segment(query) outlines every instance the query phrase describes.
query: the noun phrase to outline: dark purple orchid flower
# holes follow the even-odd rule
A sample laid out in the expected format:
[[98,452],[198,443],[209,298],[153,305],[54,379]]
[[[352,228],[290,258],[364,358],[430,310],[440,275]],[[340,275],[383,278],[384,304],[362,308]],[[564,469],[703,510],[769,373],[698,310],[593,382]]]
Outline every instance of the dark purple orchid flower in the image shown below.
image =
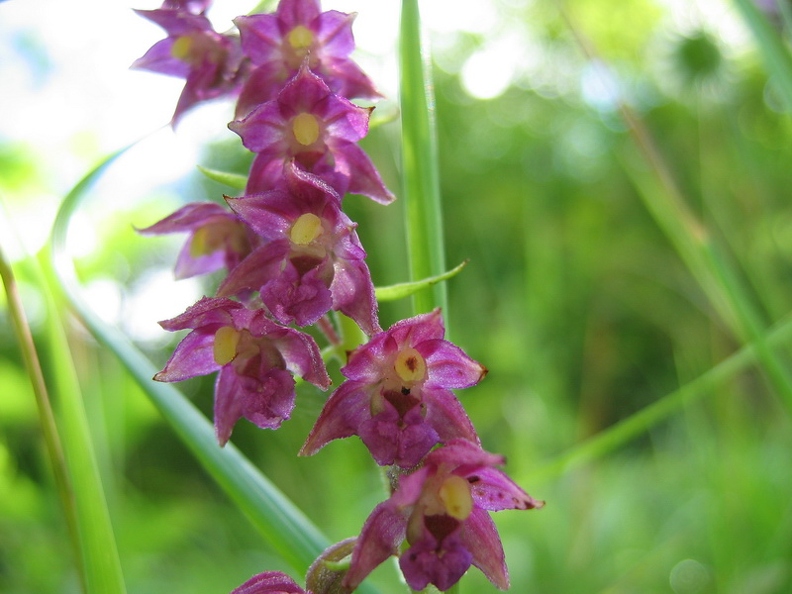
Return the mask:
[[474,427],[451,389],[468,387],[476,384],[486,373],[486,368],[470,358],[458,347],[443,339],[445,331],[439,309],[432,312],[398,322],[351,353],[347,365],[340,370],[347,379],[329,398],[301,450],[300,455],[312,455],[333,439],[359,435],[379,465],[395,464],[404,468],[414,467],[436,444],[462,437],[478,444]]
[[250,310],[237,301],[204,297],[179,316],[159,323],[167,331],[192,330],[179,344],[163,369],[153,377],[156,381],[174,382],[219,371],[215,387],[214,421],[217,438],[221,446],[227,442],[237,420],[244,417],[262,428],[278,428],[284,420],[288,419],[294,406],[295,395],[293,373],[323,389],[329,388],[330,382],[317,345],[310,336],[296,330],[280,326],[269,320],[263,310]]
[[341,196],[348,192],[365,195],[385,205],[395,200],[393,194],[387,189],[370,159],[356,143],[367,134],[371,108],[363,108],[332,92],[324,82],[303,65],[296,76],[285,85],[275,99],[262,104],[245,118],[230,123],[229,128],[241,136],[244,146],[257,154],[252,164],[246,192],[255,193],[269,190],[278,184],[283,175],[284,164],[294,161],[303,169],[318,176],[327,183]]
[[253,246],[257,245],[258,238],[238,217],[218,204],[208,203],[193,203],[186,205],[167,217],[149,227],[137,231],[143,234],[189,233],[189,237],[178,257],[175,269],[175,278],[180,279],[213,272],[224,267],[231,270],[246,256],[252,251]]
[[354,230],[356,226],[340,209],[338,195],[321,180],[291,165],[286,170],[285,182],[281,188],[268,192],[227,200],[236,214],[260,236],[262,243],[231,272],[218,290],[218,297],[229,297],[248,290],[258,290],[262,301],[276,320],[284,324],[295,323],[301,326],[313,324],[331,309],[339,311],[352,318],[369,335],[379,331],[373,285],[364,259],[366,255]]
[[185,86],[179,98],[172,120],[174,126],[186,111],[200,102],[237,94],[247,73],[249,64],[242,52],[238,36],[218,34],[203,13],[197,14],[190,11],[195,6],[188,2],[186,10],[175,9],[135,10],[137,14],[159,25],[167,32],[168,36],[151,47],[146,54],[133,63],[132,67],[186,79]]
[[275,14],[259,14],[237,17],[234,21],[240,32],[243,51],[255,66],[241,93],[237,107],[237,116],[243,116],[260,104],[273,99],[285,83],[296,74],[306,58],[310,69],[323,79],[333,91],[347,98],[375,99],[380,97],[370,80],[350,57],[355,45],[351,28],[355,15],[333,11],[321,12],[320,0],[281,0]]
[[300,587],[297,583],[284,573],[275,571],[268,571],[254,576],[231,592],[231,594],[311,594]]
[[398,555],[402,544],[406,540],[410,547],[400,555],[400,567],[409,586],[414,590],[423,590],[430,582],[440,590],[446,590],[455,584],[472,564],[480,569],[496,587],[506,590],[509,584],[504,552],[495,526],[487,512],[508,509],[529,509],[542,507],[543,503],[532,498],[501,471],[494,467],[504,464],[503,456],[486,453],[477,444],[459,438],[431,452],[419,470],[401,478],[399,486],[389,499],[376,507],[365,523],[354,549],[349,570],[343,582],[350,591],[357,587],[372,570],[392,555]]

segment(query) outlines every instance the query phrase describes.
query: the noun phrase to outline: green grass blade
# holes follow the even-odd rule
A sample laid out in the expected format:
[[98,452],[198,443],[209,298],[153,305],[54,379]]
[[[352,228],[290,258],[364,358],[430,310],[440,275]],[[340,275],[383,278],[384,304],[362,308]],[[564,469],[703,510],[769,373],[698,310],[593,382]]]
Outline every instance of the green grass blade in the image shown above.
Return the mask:
[[[422,38],[420,18],[417,0],[402,0],[400,35],[400,104],[402,124],[402,156],[403,198],[406,210],[408,253],[411,282],[438,275],[446,271],[434,111],[434,101],[429,54]],[[423,313],[440,306],[447,317],[447,293],[444,283],[419,289],[413,296],[414,313]]]
[[61,425],[64,450],[74,492],[77,523],[85,574],[86,593],[91,594],[122,594],[126,592],[121,566],[91,436],[77,375],[70,354],[70,350],[61,315],[62,307],[52,288],[44,291],[47,305],[47,330],[50,354],[55,380],[55,390],[58,396],[58,409]]
[[[657,400],[652,404],[574,447],[530,474],[530,482],[542,482],[614,451],[643,434],[655,425],[681,410],[685,406],[699,399],[716,393],[716,388],[750,366],[756,364],[758,359],[758,349],[756,344],[749,344],[741,349],[694,380]],[[762,342],[773,349],[792,341],[792,319],[786,319],[769,332]]]
[[[99,342],[114,353],[199,462],[243,513],[247,515],[270,546],[288,563],[299,572],[304,572],[319,554],[329,545],[329,541],[309,519],[230,443],[223,448],[218,447],[212,425],[201,412],[172,385],[152,381],[152,376],[159,370],[117,329],[107,324],[95,315],[89,305],[83,300],[73,265],[65,249],[69,221],[92,182],[126,149],[111,155],[83,179],[65,199],[56,219],[51,240],[53,267],[64,295],[86,326]],[[365,585],[359,591],[372,593],[377,591]]]

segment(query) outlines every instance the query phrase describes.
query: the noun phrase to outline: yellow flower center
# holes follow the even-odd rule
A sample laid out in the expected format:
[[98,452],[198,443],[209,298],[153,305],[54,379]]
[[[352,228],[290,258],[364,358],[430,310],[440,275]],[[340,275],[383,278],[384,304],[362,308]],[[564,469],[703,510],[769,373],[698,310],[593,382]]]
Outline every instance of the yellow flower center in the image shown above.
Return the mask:
[[302,25],[298,25],[288,33],[287,38],[289,44],[296,50],[306,49],[311,47],[313,45],[314,37],[313,33],[309,29]]
[[426,375],[426,362],[420,353],[413,348],[409,347],[399,352],[394,365],[394,369],[401,380],[406,383],[421,381]]
[[175,58],[186,62],[190,54],[193,44],[193,39],[189,36],[185,35],[177,38],[174,42],[171,48],[171,55]]
[[308,113],[300,113],[292,120],[292,127],[293,133],[297,142],[304,146],[309,146],[315,142],[319,136],[319,124],[317,118]]
[[323,233],[323,229],[321,219],[312,213],[305,213],[297,219],[291,228],[289,237],[292,243],[300,245],[308,245]]
[[467,519],[471,514],[473,507],[473,501],[469,483],[465,478],[452,474],[447,477],[440,488],[438,494],[445,508],[447,514],[456,519],[462,521]]
[[213,350],[214,358],[218,365],[225,365],[231,362],[237,356],[237,348],[240,337],[240,333],[232,327],[228,326],[224,326],[217,330],[215,334]]

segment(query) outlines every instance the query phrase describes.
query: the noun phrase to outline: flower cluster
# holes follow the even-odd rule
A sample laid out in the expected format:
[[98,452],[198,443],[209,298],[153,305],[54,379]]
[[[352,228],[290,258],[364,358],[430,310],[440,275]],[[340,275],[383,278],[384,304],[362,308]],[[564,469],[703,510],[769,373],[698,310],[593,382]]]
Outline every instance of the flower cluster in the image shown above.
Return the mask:
[[[168,35],[133,65],[186,79],[172,123],[198,102],[224,97],[236,99],[235,119],[228,126],[254,155],[243,197],[226,197],[226,207],[213,203],[191,203],[140,232],[148,234],[186,233],[188,237],[175,265],[178,279],[223,270],[227,271],[214,296],[205,296],[180,315],[160,323],[168,331],[190,330],[154,380],[171,382],[216,372],[214,424],[220,446],[230,439],[235,422],[244,417],[261,428],[277,429],[290,416],[295,405],[295,375],[325,391],[331,384],[318,344],[305,328],[315,325],[331,345],[338,342],[330,312],[340,312],[355,321],[368,340],[348,354],[341,372],[346,379],[330,396],[299,454],[311,456],[333,440],[357,435],[379,465],[389,467],[393,482],[390,497],[374,509],[358,537],[332,546],[309,569],[308,592],[352,592],[379,563],[396,554],[409,587],[418,590],[432,584],[445,591],[474,564],[500,589],[509,587],[503,550],[488,511],[541,507],[498,468],[504,459],[483,450],[473,425],[452,390],[476,385],[488,370],[446,339],[440,310],[399,321],[384,332],[379,323],[374,288],[356,228],[342,208],[346,193],[362,194],[383,205],[395,200],[369,158],[356,143],[367,134],[371,109],[358,106],[351,100],[379,98],[370,80],[351,59],[353,15],[321,10],[318,0],[281,0],[275,12],[237,17],[235,33],[216,33],[206,15],[211,0],[166,0],[160,9],[136,12],[164,28]],[[234,593],[306,592],[280,572],[264,572],[242,585]]]

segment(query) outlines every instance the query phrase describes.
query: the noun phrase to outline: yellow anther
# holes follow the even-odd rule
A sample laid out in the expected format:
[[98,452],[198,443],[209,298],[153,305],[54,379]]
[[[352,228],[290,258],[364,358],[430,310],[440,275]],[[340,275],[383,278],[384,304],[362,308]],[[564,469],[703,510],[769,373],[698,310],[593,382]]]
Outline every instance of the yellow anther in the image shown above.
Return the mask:
[[400,379],[404,382],[415,382],[424,379],[426,372],[426,364],[424,359],[420,353],[411,347],[409,347],[399,352],[393,367]]
[[240,337],[240,333],[230,326],[224,326],[217,330],[215,334],[213,352],[215,361],[219,365],[225,365],[231,362],[237,356],[237,348]]
[[445,480],[439,490],[439,497],[445,507],[447,514],[459,520],[466,520],[470,515],[473,508],[473,501],[469,484],[465,478],[455,475],[450,475]]
[[292,121],[292,127],[293,133],[297,142],[304,146],[308,146],[316,142],[319,136],[319,124],[316,117],[308,113],[299,113]]
[[312,46],[314,39],[314,35],[309,29],[302,25],[298,25],[287,34],[288,43],[295,49],[304,49],[309,48]]
[[298,218],[293,225],[290,231],[290,239],[294,244],[303,245],[308,245],[321,235],[323,231],[322,223],[320,218],[312,213],[305,213]]
[[185,35],[177,38],[174,42],[171,48],[171,55],[175,58],[184,61],[189,57],[193,44],[193,39],[189,36]]

